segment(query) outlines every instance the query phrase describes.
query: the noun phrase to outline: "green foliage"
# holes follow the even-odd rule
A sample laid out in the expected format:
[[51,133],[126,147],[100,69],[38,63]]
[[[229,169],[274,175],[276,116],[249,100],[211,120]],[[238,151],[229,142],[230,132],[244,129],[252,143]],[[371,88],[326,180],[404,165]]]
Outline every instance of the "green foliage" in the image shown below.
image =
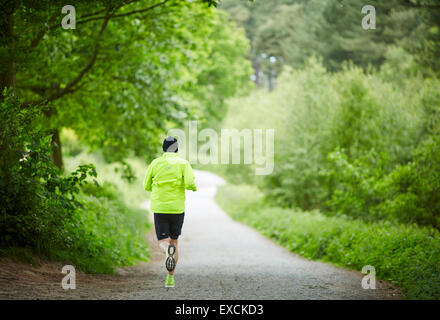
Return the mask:
[[228,11],[231,17],[239,26],[244,28],[251,45],[251,50],[249,55],[255,72],[255,81],[259,87],[266,87],[273,88],[275,79],[286,61],[286,50],[285,45],[291,42],[296,32],[293,25],[301,16],[302,7],[296,0],[258,1],[252,2],[229,0],[223,0],[220,4],[220,8]]
[[[0,89],[9,88],[22,100],[2,99],[1,154],[1,246],[27,247],[51,258],[65,259],[90,272],[110,272],[114,266],[129,264],[148,255],[142,234],[150,226],[144,213],[138,209],[146,192],[132,183],[144,175],[145,162],[127,158],[135,155],[152,158],[160,146],[159,139],[168,128],[180,125],[187,119],[216,120],[225,113],[225,99],[249,89],[250,63],[245,59],[248,49],[248,43],[243,33],[228,20],[226,14],[213,8],[219,1],[209,0],[186,1],[174,0],[161,1],[149,0],[75,1],[76,29],[63,30],[60,25],[64,3],[60,1],[18,1],[5,3],[0,13]],[[52,164],[50,152],[60,167],[61,149],[69,161],[65,163],[66,171],[72,173],[64,175]],[[95,168],[83,159],[96,161],[105,177],[98,179]],[[99,156],[85,154],[86,146],[93,150],[101,149]],[[45,132],[61,132],[61,142],[49,136]],[[106,164],[104,160],[118,160],[119,163]]]
[[387,55],[389,61],[384,62],[381,72],[367,72],[348,63],[341,72],[328,73],[318,59],[311,59],[303,69],[293,70],[287,67],[279,79],[277,88],[271,92],[259,91],[248,97],[232,100],[229,106],[229,112],[223,124],[224,128],[275,128],[275,165],[273,174],[262,177],[251,177],[252,167],[237,164],[223,170],[229,181],[236,183],[258,183],[269,201],[276,206],[299,207],[305,210],[319,208],[328,215],[343,214],[369,221],[385,219],[416,223],[438,227],[438,205],[440,201],[438,190],[437,175],[439,112],[439,81],[435,79],[423,79],[415,69],[414,60],[403,51],[393,47]]
[[394,170],[381,180],[378,181],[378,191],[383,201],[376,207],[371,210],[397,219],[404,222],[415,222],[422,225],[430,225],[440,229],[440,203],[439,199],[440,189],[440,136],[436,135],[428,138],[415,152],[413,161],[405,165],[399,165]]
[[81,145],[75,132],[71,129],[62,128],[64,129],[61,132],[61,140],[63,144],[62,149],[63,153],[67,156],[71,156],[72,157],[76,156],[82,152],[84,147]]
[[[203,47],[206,50],[198,53],[198,58],[192,70],[199,69],[196,80],[190,88],[189,88],[192,96],[191,101],[195,109],[199,110],[199,114],[194,115],[199,119],[212,125],[215,124],[211,122],[222,120],[227,110],[225,100],[228,98],[249,93],[252,84],[249,78],[252,72],[251,65],[249,61],[245,58],[249,51],[249,44],[243,31],[236,26],[233,22],[229,21],[226,12],[218,10],[214,16],[210,17],[210,22],[211,30],[207,32],[203,40]],[[209,63],[200,63],[203,61],[209,61]]]
[[404,0],[400,0],[406,3],[410,2],[417,12],[418,17],[423,23],[417,31],[418,38],[412,43],[406,45],[414,56],[421,66],[423,66],[426,72],[430,74],[435,73],[438,77],[440,70],[440,65],[438,57],[440,53],[440,7],[437,0],[418,1]]
[[16,5],[11,5],[11,15],[4,19],[10,19],[14,26],[14,35],[0,53],[3,68],[7,73],[8,67],[14,71],[16,92],[29,103],[46,100],[49,104],[41,123],[52,129],[67,127],[74,129],[81,142],[95,150],[101,148],[107,160],[122,160],[134,153],[139,156],[146,153],[153,155],[156,150],[150,142],[159,138],[171,126],[181,125],[185,120],[197,118],[204,120],[223,116],[225,108],[224,100],[249,88],[250,63],[246,59],[248,42],[243,33],[228,20],[225,13],[209,6],[214,1],[187,1],[173,0],[160,2],[153,0],[122,1],[116,0],[109,2],[96,2],[78,1],[75,5],[77,16],[77,29],[64,30],[60,27],[61,9],[65,4],[43,1],[39,5],[28,1],[18,1]]
[[120,162],[114,162],[110,163],[106,161],[102,154],[98,152],[89,153],[85,148],[81,153],[73,157],[71,157],[65,154],[65,171],[68,172],[74,171],[77,166],[89,163],[93,163],[96,167],[97,171],[99,175],[96,179],[100,185],[108,184],[109,183],[115,186],[127,206],[138,209],[145,200],[148,195],[143,188],[142,183],[138,183],[144,178],[148,162],[139,158],[129,158],[125,161],[131,172],[129,180],[124,175],[124,170],[121,172],[124,167]]
[[334,214],[343,215],[359,218],[370,221],[374,221],[385,216],[390,219],[390,216],[387,217],[384,212],[378,212],[379,216],[370,211],[371,207],[380,203],[384,199],[377,193],[378,184],[384,173],[384,166],[387,160],[385,156],[372,152],[350,163],[347,155],[344,150],[339,150],[330,153],[328,157],[330,168],[326,173],[333,187],[330,199],[326,201],[325,206],[326,212],[330,215]]
[[19,100],[11,95],[5,93],[1,106],[1,136],[0,140],[1,152],[1,168],[0,175],[1,191],[0,195],[2,203],[0,221],[1,235],[0,246],[28,246],[46,253],[50,245],[62,246],[67,236],[66,232],[63,228],[64,221],[70,219],[72,214],[81,204],[76,198],[80,187],[88,176],[97,176],[93,165],[82,165],[68,177],[62,177],[50,158],[51,149],[50,142],[51,137],[36,124],[38,119],[42,117],[41,112],[36,108],[31,107],[23,109]]
[[[401,0],[383,1],[372,0],[368,4],[375,7],[376,13],[377,27],[373,30],[366,30],[362,28],[361,22],[365,15],[360,11],[367,3],[360,0],[336,1],[332,0],[312,1],[284,0],[260,1],[250,4],[230,0],[226,0],[221,3],[220,7],[230,12],[232,17],[237,23],[245,28],[252,47],[251,56],[257,79],[259,77],[258,72],[262,71],[267,78],[274,72],[278,75],[284,65],[289,65],[295,67],[302,67],[312,55],[322,56],[324,65],[331,70],[340,70],[344,61],[351,61],[364,68],[372,65],[378,68],[384,61],[386,51],[388,47],[395,44],[409,48],[419,43],[424,36],[422,29],[435,26],[435,14],[424,8],[417,9],[404,5]],[[276,57],[275,61],[269,58]]]
[[247,186],[233,186],[227,185],[220,188],[216,196],[217,201],[233,218],[255,228],[266,236],[273,239],[291,251],[298,253],[307,258],[326,261],[360,271],[364,265],[371,265],[375,267],[378,278],[392,282],[402,288],[408,299],[440,299],[440,233],[436,230],[429,228],[421,228],[414,225],[403,225],[386,222],[366,223],[359,220],[348,219],[344,216],[336,217],[328,217],[317,211],[305,212],[298,210],[267,206],[264,201],[262,195],[255,187]]
[[146,260],[149,253],[143,235],[150,225],[141,209],[128,207],[116,187],[107,183],[100,187],[96,179],[97,173],[93,165],[81,164],[69,174],[63,175],[51,160],[51,138],[38,124],[42,116],[38,107],[22,108],[21,101],[11,95],[6,95],[1,103],[0,132],[1,159],[0,176],[0,200],[2,204],[0,218],[0,246],[2,254],[10,255],[29,262],[30,253],[70,262],[85,272],[111,272],[115,266],[131,264],[137,260]]
[[343,62],[349,60],[362,67],[367,68],[369,64],[379,67],[384,61],[384,57],[388,46],[401,43],[408,40],[420,24],[420,20],[412,9],[402,5],[399,0],[385,1],[371,1],[367,4],[375,6],[377,28],[373,30],[366,30],[362,28],[361,22],[365,15],[360,11],[366,3],[360,0],[349,0],[342,3],[338,1],[323,1],[319,3],[311,3],[307,8],[299,27],[302,31],[306,30],[306,23],[310,22],[316,27],[307,35],[312,39],[307,39],[304,33],[299,37],[297,45],[306,44],[305,58],[314,53],[323,57],[325,66],[332,70],[339,70]]
[[140,209],[127,206],[114,185],[106,183],[101,186],[90,184],[83,188],[80,198],[84,210],[76,211],[71,220],[64,225],[69,235],[67,250],[58,253],[60,257],[71,261],[79,268],[87,272],[112,273],[115,267],[131,265],[140,260],[147,260],[150,252],[143,236],[150,226],[144,212]]
[[[95,164],[99,175],[96,179],[100,187],[93,183],[89,183],[82,188],[81,199],[84,209],[75,216],[75,224],[65,226],[77,236],[76,244],[73,245],[71,259],[82,268],[90,272],[112,272],[115,266],[128,265],[132,264],[139,260],[147,260],[151,251],[146,244],[144,236],[151,227],[146,211],[139,208],[148,196],[139,182],[144,176],[147,165],[146,161],[134,158],[128,158],[123,166],[119,162],[107,163],[101,153],[88,153],[83,147],[82,152],[72,157],[65,154],[66,171],[72,171],[77,166],[91,162]],[[124,168],[129,168],[129,180]],[[63,130],[60,135],[64,136],[68,130]]]
[[[425,79],[423,90],[417,99],[412,102],[417,106],[418,112],[409,114],[404,123],[398,124],[398,120],[401,115],[403,106],[393,111],[390,107],[385,108],[390,115],[389,119],[378,109],[371,111],[388,121],[379,125],[379,130],[376,135],[370,133],[363,136],[370,140],[364,141],[356,138],[356,134],[346,130],[347,136],[356,140],[365,151],[354,155],[350,153],[347,144],[338,144],[346,149],[329,154],[329,163],[330,169],[326,173],[332,189],[331,198],[327,203],[326,211],[343,213],[368,220],[380,218],[396,220],[407,223],[415,222],[421,225],[429,225],[439,228],[439,172],[438,161],[440,156],[439,141],[439,109],[438,82]],[[348,121],[357,124],[357,129],[366,126],[373,127],[360,114]],[[415,123],[414,114],[417,114],[418,128],[411,136],[406,128],[411,121]],[[340,129],[352,127],[343,123]],[[386,140],[387,129],[392,138]],[[407,87],[398,80],[398,86]],[[344,117],[351,113],[345,110]],[[386,73],[390,70],[385,65]],[[373,150],[381,150],[380,154]],[[357,105],[354,101],[351,105]],[[362,123],[356,121],[360,119]],[[396,130],[400,126],[401,130]]]
[[134,174],[133,170],[132,169],[128,163],[124,161],[121,162],[121,167],[117,167],[114,169],[115,173],[121,172],[121,178],[128,182],[128,183],[132,183],[137,180],[137,178]]
[[345,152],[340,150],[329,154],[329,161],[332,167],[327,173],[332,182],[333,190],[331,197],[326,203],[325,209],[328,214],[338,214],[361,218],[372,222],[378,219],[384,219],[430,226],[440,229],[439,192],[440,163],[439,136],[428,138],[420,147],[416,149],[413,161],[403,165],[398,165],[389,172],[384,169],[389,160],[386,156],[373,153],[350,162]]

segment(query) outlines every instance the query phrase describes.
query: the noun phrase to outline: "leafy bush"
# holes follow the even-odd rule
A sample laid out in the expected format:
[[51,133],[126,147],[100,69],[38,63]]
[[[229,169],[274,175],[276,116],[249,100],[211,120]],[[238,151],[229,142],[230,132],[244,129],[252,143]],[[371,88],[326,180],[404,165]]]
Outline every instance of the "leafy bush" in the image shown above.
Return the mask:
[[[96,179],[99,183],[99,187],[95,184],[90,183],[83,186],[79,197],[83,205],[82,211],[74,215],[73,224],[66,226],[72,236],[73,242],[71,259],[84,270],[91,272],[112,272],[115,266],[130,265],[139,260],[148,260],[150,251],[146,244],[144,235],[151,226],[145,210],[139,209],[147,197],[141,183],[133,183],[132,180],[115,173],[115,169],[120,168],[120,163],[107,163],[99,152],[89,153],[84,151],[74,157],[66,156],[65,161],[66,170],[73,170],[76,166],[92,162],[96,167],[99,174]],[[134,177],[143,179],[147,164],[139,158],[129,158],[126,162],[133,171]]]
[[318,259],[331,262],[360,271],[364,265],[371,265],[375,267],[377,276],[381,279],[393,282],[402,287],[408,299],[440,299],[440,233],[433,228],[421,228],[414,225],[406,225],[396,224],[386,221],[375,223],[366,223],[360,220],[355,220],[342,216],[328,217],[317,211],[305,212],[298,210],[266,206],[261,195],[255,187],[226,185],[220,188],[215,198],[222,208],[236,220],[246,223],[290,250],[310,259]]
[[74,171],[77,166],[89,163],[93,163],[100,175],[95,179],[101,184],[105,184],[110,183],[114,185],[120,194],[120,199],[125,201],[123,202],[132,208],[139,208],[148,196],[143,187],[142,183],[148,163],[143,159],[132,157],[125,160],[125,164],[119,161],[117,162],[108,163],[100,151],[88,152],[84,149],[81,153],[73,157],[66,155],[64,156],[66,172]]
[[68,261],[86,272],[112,272],[115,266],[126,265],[140,259],[146,260],[149,252],[142,235],[150,226],[144,212],[127,206],[115,186],[108,184],[99,185],[95,179],[93,184],[90,177],[98,177],[94,165],[81,164],[69,174],[64,177],[51,160],[51,139],[42,128],[36,125],[38,118],[42,116],[40,108],[30,106],[25,109],[13,95],[6,95],[0,105],[0,145],[1,151],[0,174],[0,250],[3,254],[23,252],[17,255],[28,260],[29,252],[53,259]]
[[332,191],[330,199],[326,201],[324,209],[328,215],[345,215],[370,221],[373,221],[387,216],[381,213],[376,215],[370,210],[373,206],[379,204],[383,199],[378,192],[378,185],[385,172],[384,167],[388,160],[386,154],[378,154],[373,151],[350,162],[344,149],[338,149],[328,155],[330,169],[326,170],[326,175],[332,186]]
[[71,260],[76,266],[87,272],[101,272],[112,273],[114,267],[119,266],[130,265],[140,260],[147,260],[150,253],[143,236],[150,226],[144,211],[128,207],[120,196],[118,191],[114,185],[106,183],[101,186],[89,184],[83,189],[79,197],[83,206],[83,210],[77,210],[73,215],[72,219],[64,225],[69,235],[69,244],[66,251],[61,253],[61,257]]
[[[393,47],[387,55],[388,59],[380,71],[366,71],[347,63],[342,71],[334,73],[327,72],[318,59],[312,59],[301,69],[286,68],[279,78],[277,87],[273,92],[258,91],[248,97],[230,101],[228,114],[223,124],[224,128],[275,128],[275,164],[273,174],[261,177],[248,177],[253,170],[244,165],[234,165],[222,171],[230,183],[258,184],[268,200],[273,206],[298,207],[304,210],[319,209],[327,215],[343,214],[368,221],[387,219],[438,227],[440,195],[437,180],[439,150],[436,143],[440,126],[440,81],[436,79],[425,79],[420,76],[412,58]],[[398,64],[399,59],[405,63]]]
[[29,247],[36,249],[42,253],[47,253],[51,246],[62,246],[67,236],[63,226],[64,221],[76,210],[80,204],[75,197],[88,175],[97,176],[94,167],[85,165],[80,167],[68,177],[62,177],[60,172],[52,162],[50,156],[51,152],[50,137],[42,129],[35,125],[35,121],[41,116],[40,110],[36,107],[23,108],[20,102],[14,96],[5,94],[1,103],[0,118],[0,145],[1,151],[0,174],[0,200],[1,204],[0,227],[0,247],[14,246]]
[[385,219],[422,225],[432,226],[440,230],[440,136],[431,136],[415,151],[413,161],[403,165],[397,165],[389,174],[385,169],[388,160],[385,154],[379,155],[373,152],[366,156],[350,162],[343,149],[329,154],[329,159],[332,169],[326,172],[334,187],[331,197],[326,203],[326,212],[330,215],[337,213],[372,221],[379,219]]
[[[284,83],[276,90],[284,90],[283,96],[287,96],[282,103],[291,106],[286,118],[286,127],[279,130],[276,153],[276,168],[273,175],[266,178],[264,184],[268,199],[275,199],[275,203],[287,206],[297,206],[307,210],[323,206],[330,199],[334,191],[333,181],[328,179],[328,172],[336,169],[328,159],[328,155],[338,148],[342,149],[350,162],[364,157],[373,152],[379,154],[386,153],[388,161],[384,163],[370,162],[371,169],[382,166],[387,170],[393,168],[394,164],[408,161],[412,150],[418,141],[422,127],[423,113],[402,96],[401,88],[396,88],[380,79],[355,67],[347,67],[341,73],[331,74],[326,72],[314,61],[304,70],[288,72],[283,79]],[[419,95],[417,103],[421,104],[421,99]]]
[[378,182],[378,191],[383,200],[374,210],[387,216],[394,217],[400,221],[410,223],[415,222],[421,225],[430,225],[440,230],[440,136],[432,136],[425,141],[421,147],[416,150],[413,161],[405,165],[400,165],[383,179]]

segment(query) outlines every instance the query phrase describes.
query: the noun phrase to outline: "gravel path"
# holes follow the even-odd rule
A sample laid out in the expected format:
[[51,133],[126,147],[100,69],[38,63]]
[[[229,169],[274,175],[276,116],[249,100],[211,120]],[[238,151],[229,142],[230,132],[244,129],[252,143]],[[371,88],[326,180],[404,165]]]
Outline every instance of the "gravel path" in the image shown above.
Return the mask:
[[153,250],[151,262],[117,270],[119,275],[87,275],[77,272],[77,289],[64,291],[60,284],[62,277],[60,265],[44,264],[38,268],[26,266],[3,259],[0,265],[0,298],[5,299],[23,298],[28,299],[162,299],[334,299],[391,299],[402,298],[398,290],[381,281],[376,282],[377,290],[364,290],[361,286],[362,273],[335,267],[329,264],[307,260],[289,252],[250,228],[234,221],[215,204],[214,197],[217,187],[223,183],[222,179],[211,173],[194,170],[199,191],[187,193],[186,213],[182,236],[179,241],[179,262],[175,272],[176,288],[168,289],[163,287],[166,274],[163,257],[157,249],[154,234],[150,233],[148,237]]

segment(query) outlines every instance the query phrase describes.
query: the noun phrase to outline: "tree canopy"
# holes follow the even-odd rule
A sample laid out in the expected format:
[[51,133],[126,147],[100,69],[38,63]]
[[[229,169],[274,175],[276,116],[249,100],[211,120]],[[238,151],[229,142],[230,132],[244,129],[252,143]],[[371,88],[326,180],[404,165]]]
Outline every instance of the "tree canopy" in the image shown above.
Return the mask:
[[81,140],[89,146],[103,148],[105,154],[115,159],[121,159],[131,152],[151,154],[155,149],[151,143],[171,123],[177,124],[188,118],[218,116],[223,113],[224,99],[232,95],[248,81],[251,68],[245,57],[249,49],[244,34],[236,30],[224,14],[213,10],[214,1],[151,0],[129,1],[114,0],[92,3],[83,0],[75,3],[76,17],[76,29],[62,29],[60,23],[64,15],[60,11],[65,4],[61,1],[19,1],[6,3],[2,10],[1,73],[2,87],[14,87],[16,94],[24,99],[23,105],[41,105],[46,116],[45,127],[53,131],[54,139],[54,159],[58,166],[62,166],[58,128],[69,127],[77,131]]
[[230,12],[233,20],[246,29],[246,33],[251,42],[251,58],[255,71],[256,82],[262,85],[263,80],[270,83],[274,75],[278,75],[284,65],[299,67],[304,65],[312,55],[322,57],[324,65],[331,71],[341,70],[344,61],[351,61],[365,69],[369,67],[379,68],[383,64],[388,47],[399,45],[414,55],[426,68],[426,72],[439,72],[438,59],[440,38],[439,25],[439,8],[438,1],[433,0],[419,1],[409,0],[375,1],[367,2],[375,8],[377,28],[368,30],[362,28],[361,21],[365,15],[361,9],[367,4],[360,0],[333,0],[311,1],[298,0],[258,1],[252,4],[230,0],[223,0],[219,6]]

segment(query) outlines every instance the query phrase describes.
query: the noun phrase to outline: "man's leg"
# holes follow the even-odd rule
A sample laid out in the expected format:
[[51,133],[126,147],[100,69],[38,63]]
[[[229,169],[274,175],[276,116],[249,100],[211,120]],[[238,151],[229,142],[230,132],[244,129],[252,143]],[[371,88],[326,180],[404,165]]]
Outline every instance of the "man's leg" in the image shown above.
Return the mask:
[[[181,214],[174,214],[172,215],[172,219],[170,225],[170,239],[169,244],[174,246],[174,252],[173,257],[175,266],[177,265],[178,257],[178,239],[181,233],[182,225],[183,227],[184,216],[184,212]],[[171,271],[169,271],[169,274],[172,275],[174,274],[174,269]]]
[[[159,249],[160,247],[161,252],[167,254],[169,245],[171,244],[175,246],[175,250],[173,256],[174,261],[175,265],[177,265],[178,255],[177,249],[178,241],[177,239],[166,238],[158,241]],[[174,271],[175,270],[167,272],[171,275],[175,274],[174,273]]]
[[170,238],[168,238],[164,239],[158,240],[158,244],[160,249],[162,253],[166,253],[168,249],[168,247],[170,243]]
[[[169,242],[169,244],[171,244],[175,246],[175,250],[174,257],[175,265],[177,265],[178,257],[178,248],[177,250],[178,240],[176,239],[170,239]],[[174,270],[172,271],[167,272],[171,275],[175,274],[174,273]]]

